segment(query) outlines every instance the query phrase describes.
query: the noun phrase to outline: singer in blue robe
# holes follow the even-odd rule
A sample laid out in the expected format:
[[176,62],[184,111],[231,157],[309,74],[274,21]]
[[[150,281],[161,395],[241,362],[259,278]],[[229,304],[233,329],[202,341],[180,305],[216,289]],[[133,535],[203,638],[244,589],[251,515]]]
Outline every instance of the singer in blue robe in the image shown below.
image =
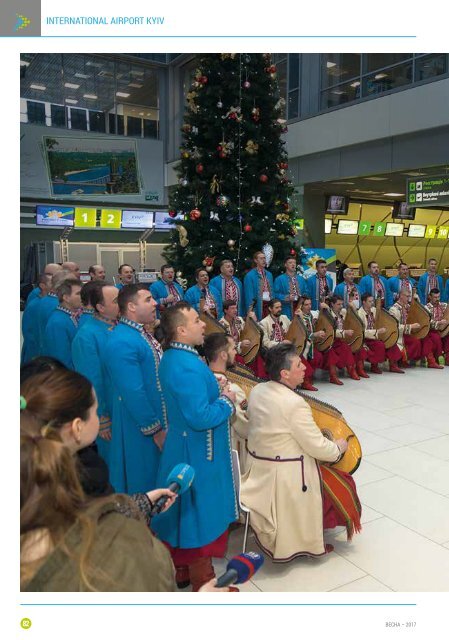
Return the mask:
[[[417,281],[412,278],[408,278],[402,279],[398,276],[393,276],[387,280],[389,289],[393,297],[393,301],[396,302],[399,297],[399,294],[402,288],[409,288],[410,293],[410,297],[412,297],[412,290],[417,287]],[[409,286],[406,284],[409,283]]]
[[39,302],[42,298],[38,297],[34,297],[26,306],[22,316],[22,328],[23,342],[21,356],[21,365],[25,364],[35,357],[39,356],[39,337],[37,319],[36,315]]
[[77,324],[73,314],[68,309],[58,306],[51,314],[46,325],[44,336],[44,349],[42,355],[50,356],[58,360],[70,369],[74,369],[71,350],[71,346],[77,330]]
[[[344,307],[347,308],[349,304],[349,288],[347,282],[340,282],[335,288],[333,292],[334,295],[338,295],[342,297],[344,302]],[[359,287],[354,282],[352,286],[355,289],[358,295],[358,298],[356,306],[357,309],[360,308],[361,302],[361,295]]]
[[[420,300],[423,305],[426,305],[428,301],[427,299],[430,289],[432,288],[431,283],[428,282],[430,274],[426,272],[419,277],[418,281],[418,285],[417,289]],[[436,288],[438,288],[441,293],[441,297],[443,300],[443,295],[444,289],[442,276],[435,273],[435,277],[437,285]]]
[[[290,278],[285,272],[274,279],[274,297],[279,299],[282,304],[282,314],[287,316],[291,321],[292,317],[292,307],[296,307],[298,301],[285,300],[291,295]],[[297,287],[300,295],[308,294],[308,290],[306,281],[301,275],[296,275]]]
[[[155,282],[150,286],[150,290],[158,306],[158,314],[160,313],[160,309],[161,305],[165,305],[165,300],[170,294],[169,285],[161,279]],[[174,281],[171,284],[175,289],[179,297],[179,301],[184,299],[184,293],[183,289],[180,284]]]
[[[308,294],[312,301],[312,310],[319,310],[320,298],[319,282],[319,278],[317,273],[306,279],[307,284],[307,288]],[[327,272],[325,277],[328,290],[327,295],[331,295],[334,287],[333,281],[331,276]]]
[[446,284],[442,298],[443,301],[449,304],[449,277],[448,280],[447,279]]
[[[185,291],[184,300],[187,302],[198,312],[200,311],[199,305],[203,290],[198,285],[194,285]],[[207,289],[215,304],[215,307],[217,311],[218,317],[222,317],[222,308],[219,304],[218,295],[217,297],[216,289],[212,289],[208,284]]]
[[[226,287],[226,280],[221,274],[211,279],[209,286],[213,288],[213,292],[219,303],[219,319],[223,318],[223,303],[226,299],[225,295]],[[243,287],[241,281],[233,275],[232,280],[237,290],[237,300],[238,314],[239,316],[243,315]]]
[[[375,278],[372,275],[368,274],[362,277],[358,285],[361,295],[368,293],[376,299],[378,297],[376,294]],[[379,280],[383,286],[384,292],[384,304],[385,308],[389,309],[393,304],[393,296],[388,284],[388,280],[384,276],[378,275]]]
[[39,286],[35,286],[29,294],[26,300],[26,306],[27,306],[34,300],[38,299],[41,295],[41,290]]
[[154,435],[167,427],[166,411],[159,380],[159,360],[156,351],[151,345],[142,325],[122,317],[107,341],[103,354],[103,362],[111,382],[113,435],[110,448],[109,463],[111,484],[117,492],[126,493],[146,492],[157,487],[156,481],[160,452],[153,439]]
[[247,313],[250,306],[255,299],[257,301],[254,310],[258,321],[263,320],[263,306],[264,302],[267,303],[274,297],[274,286],[273,277],[270,271],[264,269],[265,276],[268,283],[269,292],[268,290],[264,300],[263,293],[263,278],[260,271],[256,268],[253,268],[245,275],[243,283],[245,308],[245,313]]
[[159,372],[170,425],[161,457],[157,486],[166,486],[167,478],[174,466],[182,462],[191,465],[196,473],[191,488],[179,497],[169,510],[153,519],[152,528],[162,540],[169,543],[173,548],[187,549],[198,548],[210,544],[225,533],[229,525],[237,519],[238,513],[233,480],[229,420],[235,408],[227,398],[221,396],[216,378],[200,358],[197,351],[189,345],[176,342],[164,353]]
[[[97,413],[100,420],[100,431],[102,426],[101,419],[112,416],[111,384],[102,360],[102,355],[105,351],[107,341],[115,325],[112,321],[108,321],[96,315],[91,315],[89,321],[79,328],[72,342],[72,358],[75,370],[85,376],[93,386],[97,397],[98,405]],[[108,463],[111,443],[98,435],[96,442],[100,456]]]
[[51,314],[57,307],[60,304],[56,293],[50,292],[47,296],[38,299],[39,301],[35,311],[36,315],[37,329],[39,344],[39,355],[44,355],[44,338],[46,325]]
[[91,308],[83,308],[81,313],[78,319],[78,330],[82,327],[92,318],[94,314],[94,310]]

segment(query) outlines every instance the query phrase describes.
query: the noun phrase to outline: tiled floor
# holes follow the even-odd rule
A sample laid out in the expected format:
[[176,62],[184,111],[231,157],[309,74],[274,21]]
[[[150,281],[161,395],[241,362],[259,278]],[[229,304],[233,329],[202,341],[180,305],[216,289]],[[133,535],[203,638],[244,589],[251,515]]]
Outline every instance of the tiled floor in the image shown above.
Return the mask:
[[[362,532],[349,544],[343,531],[326,532],[326,539],[334,544],[336,551],[321,559],[297,559],[286,565],[273,564],[268,558],[250,583],[241,586],[241,591],[332,591],[341,592],[410,591],[449,591],[449,366],[442,371],[419,368],[408,369],[405,375],[385,373],[359,382],[343,378],[345,386],[337,388],[324,380],[318,380],[319,391],[315,396],[332,404],[340,410],[359,438],[363,451],[362,463],[354,476],[363,507]],[[241,552],[243,532],[241,527],[231,533],[228,557]],[[260,551],[250,535],[248,550]],[[216,562],[217,574],[226,564],[226,560]]]

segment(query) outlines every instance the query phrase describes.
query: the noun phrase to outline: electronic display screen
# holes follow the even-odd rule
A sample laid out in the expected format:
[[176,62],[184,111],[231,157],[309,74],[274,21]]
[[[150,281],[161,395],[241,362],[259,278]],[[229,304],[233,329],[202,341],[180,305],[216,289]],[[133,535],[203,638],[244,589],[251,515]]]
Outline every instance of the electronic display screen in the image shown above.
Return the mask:
[[338,220],[337,234],[352,235],[357,235],[358,231],[358,221],[352,220]]
[[73,227],[74,225],[74,217],[75,211],[74,207],[46,206],[38,205],[36,208],[36,225],[50,226]]
[[386,225],[385,236],[388,237],[400,237],[403,235],[404,225],[405,224],[399,223],[387,223]]
[[326,211],[327,213],[338,214],[347,214],[349,205],[349,198],[346,196],[335,195],[327,196]]
[[155,211],[155,229],[162,231],[169,231],[175,226],[174,223],[175,220],[184,220],[184,213],[177,214],[175,217],[171,217],[167,211]]
[[408,228],[408,236],[410,237],[419,238],[423,238],[425,237],[426,227],[428,225],[414,224],[410,224]]
[[325,219],[325,234],[330,234],[332,230],[332,220],[329,219]]
[[123,210],[122,212],[121,227],[129,229],[148,229],[154,227],[154,212],[150,211],[136,210]]

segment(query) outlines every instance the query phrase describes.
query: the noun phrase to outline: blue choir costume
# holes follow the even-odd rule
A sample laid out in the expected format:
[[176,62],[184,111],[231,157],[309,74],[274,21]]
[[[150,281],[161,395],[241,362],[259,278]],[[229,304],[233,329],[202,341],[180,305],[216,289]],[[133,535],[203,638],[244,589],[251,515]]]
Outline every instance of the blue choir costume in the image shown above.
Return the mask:
[[81,313],[78,319],[78,330],[82,327],[92,318],[94,314],[94,310],[90,308],[83,308]]
[[187,302],[198,312],[200,311],[200,300],[203,295],[205,295],[205,300],[210,309],[212,302],[215,306],[215,309],[217,313],[217,317],[221,317],[222,313],[222,309],[219,305],[218,297],[215,289],[213,289],[208,285],[202,289],[198,285],[194,285],[185,291],[184,300]]
[[444,289],[444,294],[442,297],[443,301],[449,304],[449,277],[448,280],[446,282],[445,291]]
[[388,279],[388,286],[393,298],[393,302],[396,302],[402,289],[406,289],[410,300],[413,295],[413,288],[417,288],[417,281],[412,278],[408,278],[402,279],[397,276],[395,276]]
[[436,274],[434,275],[427,272],[419,276],[418,285],[418,293],[420,300],[423,305],[427,304],[428,300],[427,300],[429,292],[432,288],[437,288],[441,293],[441,297],[443,298],[444,289],[442,276]]
[[[100,432],[102,427],[101,418],[112,417],[111,384],[102,360],[102,355],[105,350],[107,341],[116,323],[94,313],[90,318],[89,322],[85,322],[83,326],[79,327],[72,343],[72,358],[75,370],[85,376],[93,386],[97,397],[98,405],[97,413],[100,420]],[[98,436],[96,442],[100,454],[108,464],[111,443]]]
[[150,286],[150,290],[158,306],[157,307],[158,313],[165,307],[167,306],[166,298],[171,294],[177,296],[177,299],[168,304],[172,305],[184,299],[184,293],[182,287],[177,282],[167,283],[161,279],[155,282]]
[[59,304],[59,301],[56,293],[50,292],[47,296],[38,299],[39,301],[35,311],[35,318],[38,328],[39,350],[39,355],[44,355],[44,343],[45,329],[49,318],[52,312],[56,309]]
[[312,301],[312,310],[319,310],[321,299],[331,294],[334,286],[330,275],[326,274],[324,278],[320,278],[317,273],[307,279],[307,286],[308,294]]
[[361,293],[359,287],[353,282],[350,286],[347,282],[342,282],[336,286],[333,292],[334,295],[338,295],[342,297],[344,301],[344,307],[347,308],[349,304],[349,296],[351,292],[353,296],[352,301],[356,308],[360,308],[361,304]]
[[258,321],[262,320],[264,316],[264,309],[267,316],[268,310],[267,306],[269,301],[274,297],[274,289],[273,276],[268,270],[264,269],[260,270],[256,267],[248,272],[244,278],[243,285],[244,290],[245,314],[255,299],[257,300],[254,310]]
[[[279,299],[282,304],[282,314],[287,316],[291,320],[293,316],[292,312],[296,306],[298,298],[302,295],[307,294],[307,285],[306,281],[302,276],[298,275],[291,277],[286,273],[283,273],[274,280],[274,297]],[[296,301],[285,300],[292,294],[297,296]]]
[[159,371],[162,389],[167,406],[168,417],[170,426],[161,456],[157,486],[166,486],[167,477],[174,466],[182,462],[191,465],[196,473],[191,488],[179,498],[170,509],[152,520],[152,528],[160,538],[176,549],[196,549],[208,545],[224,534],[229,526],[238,516],[232,473],[231,446],[229,420],[235,409],[229,399],[220,395],[219,386],[214,375],[202,361],[194,347],[174,341],[164,354]]
[[103,353],[103,362],[111,382],[113,435],[111,443],[109,461],[111,483],[117,492],[127,493],[146,492],[157,487],[156,480],[160,451],[153,439],[154,435],[167,427],[165,404],[161,391],[158,372],[161,353],[159,344],[145,331],[143,325],[123,317],[110,335]]
[[[23,343],[21,355],[21,366],[40,354],[39,343],[39,329],[36,316],[40,298],[35,296],[26,306],[22,316],[22,327]],[[40,292],[40,288],[36,289]]]
[[223,302],[228,299],[237,301],[238,314],[239,316],[243,315],[243,289],[241,281],[236,277],[232,275],[232,279],[228,281],[221,274],[211,279],[209,286],[214,289],[214,294],[218,301],[219,307],[219,319],[223,318]]
[[359,288],[361,295],[368,293],[376,299],[380,296],[383,302],[383,306],[388,309],[393,305],[393,296],[388,284],[388,280],[380,275],[376,278],[369,274],[360,279]]
[[26,306],[28,306],[30,302],[39,298],[41,293],[41,290],[39,286],[37,286],[30,292],[26,300]]
[[50,356],[57,359],[69,369],[74,369],[71,350],[71,346],[77,330],[77,322],[74,313],[62,306],[58,306],[51,314],[46,325],[44,336],[44,350],[41,355]]

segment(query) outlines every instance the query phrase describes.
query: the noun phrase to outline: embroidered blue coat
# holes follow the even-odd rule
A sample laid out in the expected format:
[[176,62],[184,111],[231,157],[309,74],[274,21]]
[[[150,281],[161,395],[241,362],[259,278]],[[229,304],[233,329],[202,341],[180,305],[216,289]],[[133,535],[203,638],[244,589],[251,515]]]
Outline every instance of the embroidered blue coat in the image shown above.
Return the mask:
[[44,350],[42,355],[50,356],[57,359],[69,369],[74,369],[71,350],[72,342],[75,336],[77,329],[76,322],[70,312],[58,306],[51,314],[46,325],[44,337]]
[[[427,298],[429,291],[428,280],[429,276],[428,271],[419,277],[417,290],[420,300],[423,305],[427,305]],[[443,285],[443,281],[442,276],[438,275],[437,276],[438,287],[441,293],[441,297],[443,297],[444,288]]]
[[[255,313],[258,321],[262,320],[263,314],[262,285],[262,277],[258,272],[257,268],[253,268],[245,275],[243,283],[245,308],[244,311],[247,312],[254,299],[257,299],[257,303],[254,308]],[[274,289],[273,276],[269,271],[265,269],[265,273],[270,289],[270,298],[274,298]]]
[[159,378],[159,360],[154,348],[150,345],[141,325],[123,318],[110,335],[103,352],[103,362],[111,382],[113,436],[112,437],[109,460],[110,482],[117,492],[127,493],[146,492],[157,487],[156,481],[160,452],[152,437],[162,429],[167,427],[165,404],[162,396]]
[[49,318],[52,312],[56,309],[59,304],[58,298],[55,293],[50,293],[43,298],[39,298],[39,303],[36,309],[36,320],[38,327],[39,349],[39,355],[44,355],[44,341],[45,329]]
[[[368,293],[375,298],[375,289],[374,278],[368,274],[361,279],[359,283],[359,287],[361,295]],[[385,292],[385,308],[390,308],[393,304],[393,296],[388,284],[388,280],[384,276],[379,276],[380,281],[383,285]]]
[[26,301],[26,306],[31,302],[34,300],[35,300],[40,297],[41,293],[41,290],[39,286],[38,286],[34,288],[33,289],[29,294]]
[[[158,280],[150,285],[150,290],[158,306],[158,314],[159,312],[159,307],[164,304],[163,300],[171,294],[168,287],[163,280]],[[182,288],[178,283],[174,281],[173,284],[177,292],[180,297],[180,301],[184,299],[184,292]]]
[[78,319],[78,330],[82,327],[92,318],[94,314],[94,310],[89,308],[85,309],[84,308]]
[[[319,302],[320,304],[319,295],[319,283],[317,274],[314,274],[306,280],[307,284],[307,288],[308,294],[311,298],[312,302],[312,310],[319,310]],[[334,285],[331,276],[328,274],[326,274],[326,281],[329,292],[329,296],[333,291]]]
[[[400,291],[402,286],[402,280],[398,276],[394,276],[387,280],[389,288],[393,298],[393,302],[396,302],[399,296]],[[417,288],[417,281],[412,278],[408,278],[408,282],[409,281],[412,288]]]
[[[98,402],[98,417],[112,417],[111,383],[102,360],[102,355],[105,351],[106,343],[115,325],[105,322],[95,316],[90,316],[89,322],[85,322],[83,326],[79,327],[72,343],[72,358],[75,370],[85,376],[93,384]],[[110,442],[98,437],[96,441],[100,455],[109,463]]]
[[[198,285],[194,285],[185,291],[184,300],[187,302],[199,313],[199,305],[201,297],[201,290]],[[217,294],[215,289],[212,289],[208,284],[210,293],[215,302],[216,307],[218,316],[221,317],[222,313],[222,308],[219,302]]]
[[[220,312],[218,316],[220,320],[223,316],[223,303],[225,299],[225,278],[220,274],[210,280],[209,286],[214,289],[214,296],[218,299],[219,303],[219,308]],[[233,276],[232,279],[234,283],[237,287],[238,293],[237,305],[238,309],[238,314],[240,317],[243,313],[243,289],[241,281],[237,277]]]
[[449,277],[448,280],[447,279],[446,284],[443,297],[442,298],[444,302],[449,303]]
[[[342,282],[337,285],[334,290],[333,294],[338,295],[342,297],[344,301],[344,307],[346,308],[349,303],[349,299],[348,288],[345,282]],[[361,304],[361,295],[360,290],[358,285],[354,283],[359,297],[358,301],[357,308],[360,308]]]
[[22,316],[22,328],[23,342],[21,356],[21,365],[22,365],[39,355],[39,334],[36,314],[40,299],[42,298],[35,296],[29,303],[28,301]]
[[220,397],[218,384],[213,374],[201,360],[194,348],[174,342],[172,347],[165,352],[160,367],[160,377],[168,412],[169,428],[161,457],[157,486],[166,486],[168,475],[176,464],[185,463],[191,465],[196,473],[191,488],[181,495],[170,509],[152,520],[152,528],[161,539],[178,548],[196,548],[211,543],[226,531],[228,527],[238,516],[233,480],[229,420],[234,410],[232,403],[226,398]]
[[[290,284],[289,277],[284,273],[274,279],[274,297],[279,299],[282,303],[282,314],[287,316],[291,321],[292,317],[292,302],[285,300],[290,294]],[[302,276],[298,275],[296,277],[299,294],[307,294],[308,290],[306,281]],[[295,307],[297,303],[293,303]]]

